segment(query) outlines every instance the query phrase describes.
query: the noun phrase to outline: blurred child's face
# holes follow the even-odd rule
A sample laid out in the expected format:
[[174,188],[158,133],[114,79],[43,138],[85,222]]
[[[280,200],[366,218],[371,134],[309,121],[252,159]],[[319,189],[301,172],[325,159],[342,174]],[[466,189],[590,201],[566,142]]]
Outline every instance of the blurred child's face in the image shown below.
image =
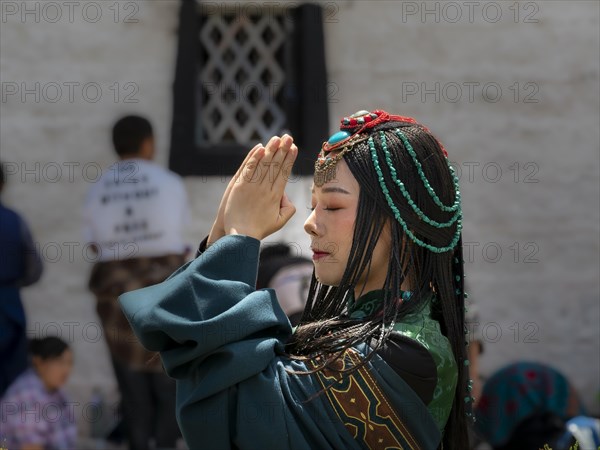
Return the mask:
[[73,364],[73,359],[72,350],[66,349],[61,355],[55,358],[43,359],[37,356],[33,356],[33,364],[39,376],[48,390],[55,390],[61,388],[66,382],[71,372]]
[[[360,190],[360,187],[343,158],[337,163],[336,177],[321,187],[313,186],[311,202],[312,212],[305,223],[304,228],[311,238],[311,248],[313,252],[313,261],[317,280],[323,284],[331,286],[339,285],[346,267],[352,243]],[[390,257],[390,244],[389,229],[386,225],[373,252],[370,271],[367,280],[366,273],[361,276],[355,290],[357,295],[364,289],[364,293],[377,289],[381,289],[384,284]]]

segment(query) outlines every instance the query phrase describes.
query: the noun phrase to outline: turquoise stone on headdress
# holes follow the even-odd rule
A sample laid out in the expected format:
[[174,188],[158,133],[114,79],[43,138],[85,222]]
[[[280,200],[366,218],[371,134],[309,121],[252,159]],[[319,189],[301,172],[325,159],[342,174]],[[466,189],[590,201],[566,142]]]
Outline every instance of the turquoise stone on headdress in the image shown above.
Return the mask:
[[[350,124],[352,119],[357,123],[364,126],[365,120],[365,116],[369,116],[368,119],[372,119],[377,117],[377,115],[365,110],[361,110],[343,119],[343,124],[347,125]],[[342,130],[337,132],[330,136],[327,142],[327,145],[332,146],[352,136],[351,132],[344,130]]]
[[[330,136],[327,142],[324,142],[315,165],[314,182],[317,187],[321,186],[334,178],[336,174],[336,165],[342,158],[347,151],[351,150],[356,143],[366,140],[369,136],[366,134],[359,134],[356,129],[345,130],[343,125],[363,125],[367,122],[373,119],[372,115],[377,115],[363,110],[353,114],[349,117],[345,117],[342,122],[341,130]],[[337,152],[336,156],[330,157],[330,152]],[[364,116],[368,116],[365,120]]]
[[334,134],[328,139],[327,144],[332,145],[341,141],[351,136],[350,132],[344,131],[339,131]]

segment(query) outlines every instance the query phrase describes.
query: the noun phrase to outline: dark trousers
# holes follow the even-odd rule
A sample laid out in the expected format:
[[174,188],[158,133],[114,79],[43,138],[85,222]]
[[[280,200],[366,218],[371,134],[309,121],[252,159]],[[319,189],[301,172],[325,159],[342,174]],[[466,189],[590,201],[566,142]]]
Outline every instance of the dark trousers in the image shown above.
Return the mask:
[[113,359],[115,373],[121,394],[121,408],[126,427],[130,450],[148,450],[150,446],[149,442],[151,438],[155,438],[155,449],[171,449],[176,447],[176,442],[181,436],[175,416],[175,381],[162,372],[152,372],[133,370],[124,364]]

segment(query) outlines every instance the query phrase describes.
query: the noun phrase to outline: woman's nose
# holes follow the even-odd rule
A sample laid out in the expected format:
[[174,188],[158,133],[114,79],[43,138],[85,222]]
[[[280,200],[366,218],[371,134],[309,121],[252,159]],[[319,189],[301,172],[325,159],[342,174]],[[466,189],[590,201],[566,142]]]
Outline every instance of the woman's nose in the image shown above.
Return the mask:
[[304,224],[304,229],[306,233],[312,236],[316,236],[318,235],[317,231],[315,210],[314,209],[306,220]]

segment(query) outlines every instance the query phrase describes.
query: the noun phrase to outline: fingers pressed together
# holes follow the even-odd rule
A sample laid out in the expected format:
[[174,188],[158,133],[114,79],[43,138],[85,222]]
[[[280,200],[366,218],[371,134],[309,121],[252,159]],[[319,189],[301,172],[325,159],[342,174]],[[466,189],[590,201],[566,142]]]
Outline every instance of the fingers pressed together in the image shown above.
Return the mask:
[[243,181],[270,185],[275,192],[283,191],[291,173],[291,169],[298,152],[298,148],[293,142],[293,138],[286,134],[280,138],[276,136],[270,139],[265,147],[259,144],[253,148],[240,168],[241,173],[235,175],[243,176]]

